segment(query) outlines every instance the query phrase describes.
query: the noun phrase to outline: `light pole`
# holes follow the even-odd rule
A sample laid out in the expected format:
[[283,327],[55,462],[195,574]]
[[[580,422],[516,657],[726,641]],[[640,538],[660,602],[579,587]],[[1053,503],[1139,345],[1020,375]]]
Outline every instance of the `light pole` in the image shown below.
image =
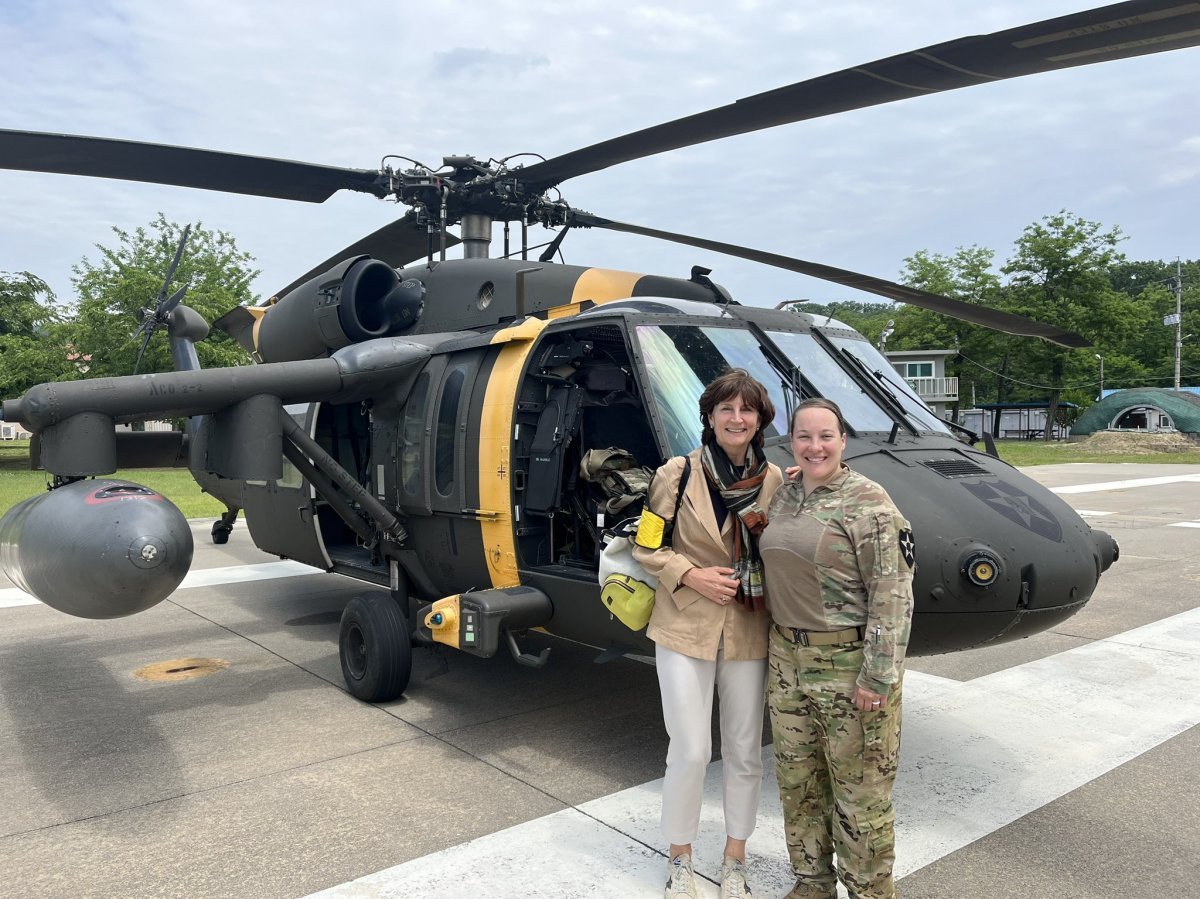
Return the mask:
[[1099,391],[1098,400],[1103,400],[1104,380],[1104,363],[1103,356],[1099,354],[1093,354],[1099,361],[1099,367],[1100,371],[1099,376]]
[[894,331],[894,320],[888,320],[887,324],[882,331],[880,336],[879,347],[881,353],[886,355],[886,344],[888,339]]

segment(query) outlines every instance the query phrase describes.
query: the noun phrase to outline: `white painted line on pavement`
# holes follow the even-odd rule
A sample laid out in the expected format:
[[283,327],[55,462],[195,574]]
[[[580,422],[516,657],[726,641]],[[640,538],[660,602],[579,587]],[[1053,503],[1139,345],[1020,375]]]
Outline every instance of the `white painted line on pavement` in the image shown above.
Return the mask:
[[[190,571],[177,589],[204,587],[321,573],[319,570],[295,561],[281,561],[244,565],[228,566]],[[37,599],[15,587],[0,589],[0,608],[5,608],[40,604]]]
[[1099,517],[1109,515],[1114,513],[1102,511],[1075,509],[1076,513],[1082,517]]
[[1200,483],[1200,474],[1185,474],[1122,480],[1117,481],[1050,488],[1053,493],[1060,495],[1064,495],[1119,490],[1187,482]]
[[[1200,692],[1200,608],[1100,641],[963,683],[910,671],[906,676],[904,740],[896,792],[898,853],[897,876],[911,873],[987,835],[1083,785],[1200,722],[1200,704],[1191,699]],[[666,866],[658,828],[661,779],[437,852],[313,895],[322,899],[355,899],[433,895],[441,897],[515,896],[530,897],[620,897],[661,895]],[[763,749],[767,767],[757,831],[751,842],[751,882],[760,896],[780,895],[792,884],[770,747]],[[724,831],[720,802],[720,763],[712,764],[706,780],[700,839],[693,845],[703,897],[715,897]]]
[[1200,521],[1191,521],[1189,522],[1179,522],[1173,523],[1168,526],[1191,528],[1200,528]]

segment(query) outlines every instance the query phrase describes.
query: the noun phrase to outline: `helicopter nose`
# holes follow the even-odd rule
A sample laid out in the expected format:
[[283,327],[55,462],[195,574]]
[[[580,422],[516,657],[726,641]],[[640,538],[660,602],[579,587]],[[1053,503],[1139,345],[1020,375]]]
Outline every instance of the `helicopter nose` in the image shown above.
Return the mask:
[[1093,539],[1097,552],[1101,573],[1107,570],[1113,563],[1119,559],[1119,546],[1114,538],[1108,533],[1101,531],[1093,531]]

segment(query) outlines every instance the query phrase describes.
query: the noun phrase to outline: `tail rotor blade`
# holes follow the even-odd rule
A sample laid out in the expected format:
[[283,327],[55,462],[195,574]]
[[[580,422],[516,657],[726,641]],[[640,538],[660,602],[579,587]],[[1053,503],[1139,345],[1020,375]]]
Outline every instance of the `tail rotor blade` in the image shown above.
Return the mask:
[[179,304],[185,296],[188,290],[188,284],[181,287],[168,299],[162,305],[159,312],[159,318],[164,322],[167,317]]
[[162,288],[159,292],[157,306],[161,313],[162,306],[167,296],[167,291],[179,265],[190,233],[190,224],[186,225],[173,259],[168,269]]
[[137,374],[140,368],[141,363],[153,333],[153,328],[147,328],[138,353],[133,373]]

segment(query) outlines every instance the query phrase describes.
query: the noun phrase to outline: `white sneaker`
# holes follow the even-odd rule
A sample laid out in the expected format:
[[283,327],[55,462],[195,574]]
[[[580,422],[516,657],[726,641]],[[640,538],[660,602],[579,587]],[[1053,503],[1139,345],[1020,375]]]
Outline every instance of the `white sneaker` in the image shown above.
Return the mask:
[[669,872],[664,895],[665,899],[678,899],[678,897],[688,897],[688,899],[698,899],[698,896],[690,854],[684,852],[669,862],[668,872]]
[[752,899],[752,893],[745,877],[746,868],[745,863],[727,856],[723,860],[720,877],[720,899]]

